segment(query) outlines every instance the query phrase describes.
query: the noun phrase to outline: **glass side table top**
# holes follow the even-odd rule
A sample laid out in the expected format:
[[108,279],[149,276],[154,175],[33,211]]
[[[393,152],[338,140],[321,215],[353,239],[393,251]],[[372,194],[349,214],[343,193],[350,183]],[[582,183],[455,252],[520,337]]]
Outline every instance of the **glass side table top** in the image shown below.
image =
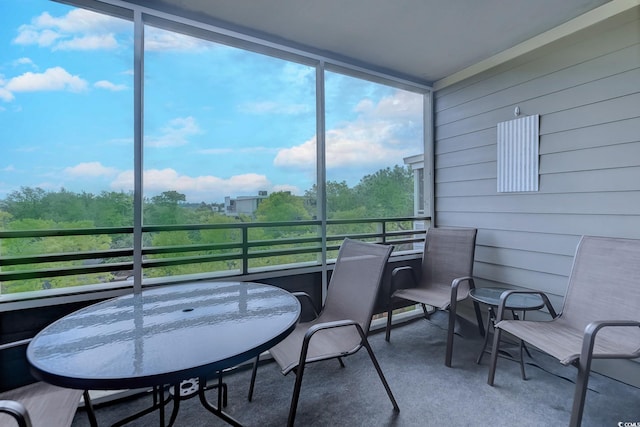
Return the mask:
[[[515,294],[508,297],[506,309],[513,310],[536,310],[544,307],[544,303],[540,295],[534,294]],[[490,306],[497,307],[500,303],[500,298],[503,292],[510,290],[506,288],[490,287],[486,287],[484,288],[479,288],[471,289],[469,296],[474,300]]]

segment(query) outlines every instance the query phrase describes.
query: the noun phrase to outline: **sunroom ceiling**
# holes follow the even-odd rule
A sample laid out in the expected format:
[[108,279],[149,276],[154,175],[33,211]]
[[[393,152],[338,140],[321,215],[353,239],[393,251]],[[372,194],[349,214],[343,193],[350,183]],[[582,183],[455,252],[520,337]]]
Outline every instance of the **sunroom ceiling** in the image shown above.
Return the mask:
[[203,21],[289,46],[302,49],[427,84],[443,78],[566,22],[609,1],[606,0],[351,0],[129,0],[127,1]]

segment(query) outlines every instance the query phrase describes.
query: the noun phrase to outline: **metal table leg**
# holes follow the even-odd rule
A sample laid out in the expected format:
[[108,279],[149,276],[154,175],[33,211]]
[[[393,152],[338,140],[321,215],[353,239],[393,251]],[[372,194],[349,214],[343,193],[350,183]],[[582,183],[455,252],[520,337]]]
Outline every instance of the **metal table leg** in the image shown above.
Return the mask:
[[[201,403],[203,407],[211,412],[215,415],[229,424],[238,427],[242,427],[241,423],[223,411],[221,405],[220,407],[221,399],[220,394],[218,396],[218,405],[217,407],[211,404],[207,399],[205,395],[206,387],[206,378],[200,378],[200,384],[199,388],[198,393]],[[221,384],[222,378],[223,377],[219,376],[218,386],[222,387]],[[220,392],[223,390],[218,390]]]
[[495,314],[492,307],[489,306],[488,311],[487,322],[484,336],[484,340],[482,349],[480,353],[477,358],[476,363],[479,364],[481,363],[483,356],[487,350],[486,350],[489,340],[489,334],[491,326],[493,323],[493,319],[495,318]]

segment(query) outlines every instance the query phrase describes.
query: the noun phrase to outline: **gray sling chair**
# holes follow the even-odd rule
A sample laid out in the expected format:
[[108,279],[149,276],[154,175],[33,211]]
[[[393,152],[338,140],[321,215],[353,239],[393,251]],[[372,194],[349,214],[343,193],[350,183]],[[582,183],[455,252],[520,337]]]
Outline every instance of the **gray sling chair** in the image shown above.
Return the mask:
[[[640,357],[640,258],[640,240],[594,237],[584,236],[578,245],[561,314],[557,315],[544,293],[533,291],[508,291],[502,294],[497,314],[488,384],[493,385],[502,330],[525,341],[556,358],[564,365],[574,364],[578,368],[570,426],[578,427],[581,423],[592,359],[631,359]],[[553,319],[548,321],[503,320],[505,304],[509,296],[515,293],[535,293],[541,295]]]
[[67,427],[71,425],[82,395],[83,391],[57,387],[43,382],[38,382],[5,392],[0,395],[0,426],[12,426],[5,418],[12,417],[18,427],[38,427],[42,426],[53,427]]
[[[433,306],[436,310],[449,310],[449,317],[445,361],[446,367],[451,367],[456,314],[458,302],[467,298],[470,290],[475,287],[474,281],[472,276],[475,250],[475,245],[477,230],[473,228],[449,228],[439,227],[428,229],[426,236],[425,245],[421,267],[421,276],[417,277],[412,267],[398,267],[392,273],[392,278],[387,316],[386,341],[390,340],[393,304],[394,299],[398,298],[421,303],[426,318],[430,317],[425,305]],[[484,337],[484,330],[482,318],[478,302],[473,302],[480,333]],[[399,280],[406,272],[411,279],[410,286],[399,289]]]
[[[329,284],[325,304],[318,317],[310,322],[301,322],[289,336],[269,351],[285,375],[292,371],[296,373],[296,378],[287,425],[292,426],[295,418],[305,364],[335,358],[344,366],[341,358],[356,353],[362,346],[366,349],[393,405],[394,410],[400,410],[367,339],[375,303],[383,277],[384,270],[393,247],[345,239],[341,246]],[[255,359],[249,392],[249,402],[252,398],[259,358]]]
[[[0,426],[7,426],[16,425],[20,427],[38,427],[42,426],[53,427],[67,427],[71,425],[79,404],[84,391],[59,387],[42,382],[36,382],[0,393]],[[18,341],[5,343],[0,345],[0,351],[25,346],[29,343],[30,338]],[[92,426],[97,425],[96,420],[90,414],[89,419]],[[88,392],[84,392],[85,399],[90,403]]]

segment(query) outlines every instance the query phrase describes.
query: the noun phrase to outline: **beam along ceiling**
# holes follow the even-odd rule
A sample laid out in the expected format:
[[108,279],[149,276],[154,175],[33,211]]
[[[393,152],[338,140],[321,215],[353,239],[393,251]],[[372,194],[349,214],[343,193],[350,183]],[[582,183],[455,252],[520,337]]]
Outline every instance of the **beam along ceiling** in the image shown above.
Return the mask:
[[274,42],[387,73],[418,82],[430,84],[568,21],[603,4],[609,0],[253,0],[129,0],[127,1],[204,22]]

